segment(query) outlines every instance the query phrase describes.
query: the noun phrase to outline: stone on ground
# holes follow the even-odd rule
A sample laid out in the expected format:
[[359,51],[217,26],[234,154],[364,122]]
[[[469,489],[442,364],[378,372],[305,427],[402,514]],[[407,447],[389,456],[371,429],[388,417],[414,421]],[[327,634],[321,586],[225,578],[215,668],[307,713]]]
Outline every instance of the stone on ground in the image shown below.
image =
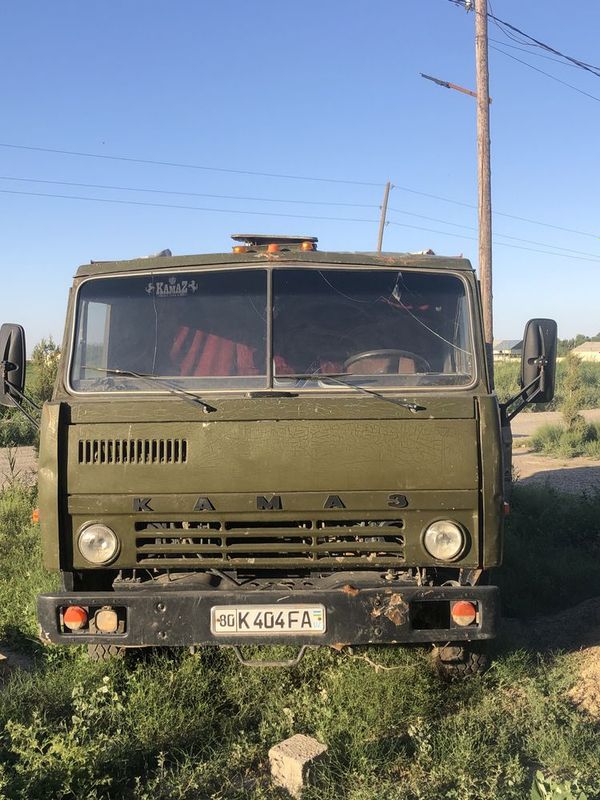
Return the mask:
[[275,784],[286,789],[292,797],[299,798],[304,787],[313,781],[318,764],[322,761],[327,751],[327,746],[308,736],[301,734],[297,734],[274,746],[269,751],[272,778]]

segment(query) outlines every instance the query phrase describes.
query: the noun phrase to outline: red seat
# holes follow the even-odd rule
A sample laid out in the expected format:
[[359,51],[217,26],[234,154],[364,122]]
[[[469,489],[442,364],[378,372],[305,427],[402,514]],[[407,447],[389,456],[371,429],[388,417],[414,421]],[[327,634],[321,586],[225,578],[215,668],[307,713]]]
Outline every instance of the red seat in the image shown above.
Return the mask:
[[170,351],[170,356],[173,363],[179,370],[179,375],[204,377],[215,376],[244,376],[260,374],[254,363],[255,349],[247,345],[196,329],[192,329],[183,325],[178,331]]

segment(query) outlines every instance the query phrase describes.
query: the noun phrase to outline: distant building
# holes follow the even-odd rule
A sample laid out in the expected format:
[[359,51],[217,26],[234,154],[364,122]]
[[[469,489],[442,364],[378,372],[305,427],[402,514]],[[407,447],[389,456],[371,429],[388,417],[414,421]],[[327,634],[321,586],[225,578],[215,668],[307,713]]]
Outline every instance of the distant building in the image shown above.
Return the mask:
[[600,341],[589,341],[583,343],[571,351],[573,353],[578,356],[581,360],[586,361],[600,362]]
[[521,358],[523,340],[498,340],[493,343],[493,354],[494,360],[500,361],[515,358]]

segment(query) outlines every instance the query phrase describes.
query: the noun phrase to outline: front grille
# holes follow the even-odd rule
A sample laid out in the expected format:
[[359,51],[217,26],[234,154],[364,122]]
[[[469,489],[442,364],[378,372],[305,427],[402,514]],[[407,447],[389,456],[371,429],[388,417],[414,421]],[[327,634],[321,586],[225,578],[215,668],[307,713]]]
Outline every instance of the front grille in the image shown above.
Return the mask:
[[138,566],[160,568],[234,567],[271,568],[289,566],[290,562],[307,567],[395,566],[404,561],[403,521],[398,519],[344,520],[317,520],[256,522],[224,521],[185,522],[181,521],[136,522],[136,553]]
[[85,465],[108,464],[181,464],[187,462],[188,442],[184,439],[150,439],[133,438],[129,439],[88,439],[80,440],[78,444],[78,463]]

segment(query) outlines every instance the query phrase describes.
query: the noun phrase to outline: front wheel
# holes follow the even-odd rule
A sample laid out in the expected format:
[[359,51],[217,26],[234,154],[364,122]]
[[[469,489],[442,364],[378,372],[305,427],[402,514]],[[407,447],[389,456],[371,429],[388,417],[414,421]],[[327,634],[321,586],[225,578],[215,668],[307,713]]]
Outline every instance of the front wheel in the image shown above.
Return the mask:
[[433,653],[434,663],[439,674],[446,679],[453,680],[465,679],[485,672],[489,665],[489,659],[486,641],[477,641],[468,643],[436,646]]
[[125,652],[125,648],[117,645],[95,644],[89,644],[87,648],[88,650],[88,657],[90,661],[101,662],[110,661],[116,659],[120,659],[124,658]]

